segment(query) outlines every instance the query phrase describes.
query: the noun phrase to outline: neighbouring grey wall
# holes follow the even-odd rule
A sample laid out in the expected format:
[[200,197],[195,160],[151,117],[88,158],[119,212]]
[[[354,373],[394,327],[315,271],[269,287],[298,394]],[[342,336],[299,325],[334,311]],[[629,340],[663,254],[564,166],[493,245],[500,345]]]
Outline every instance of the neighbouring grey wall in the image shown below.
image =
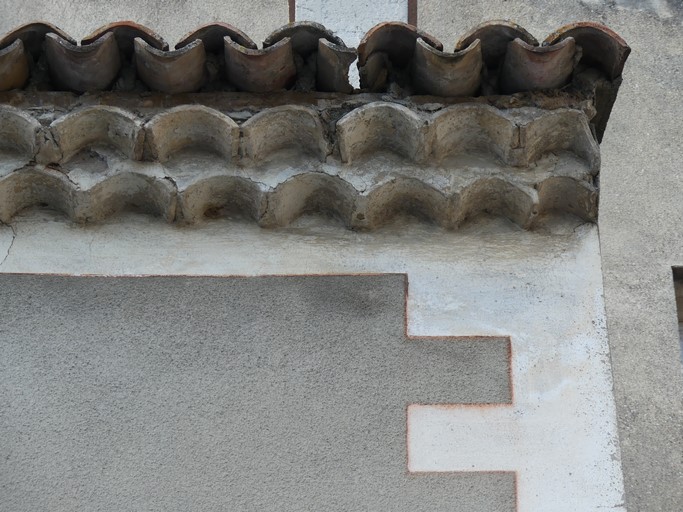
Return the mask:
[[475,2],[434,0],[419,2],[418,25],[441,39],[449,49],[462,33],[485,19],[507,18],[518,22],[540,39],[562,25],[583,19],[604,23],[622,36],[633,49],[623,75],[624,80],[601,146],[602,153],[600,218],[599,222],[608,324],[628,511],[680,512],[683,508],[683,382],[671,266],[683,264],[683,160],[681,119],[683,115],[683,2],[656,0],[638,2],[633,0],[579,2],[560,0],[509,0],[505,2]]

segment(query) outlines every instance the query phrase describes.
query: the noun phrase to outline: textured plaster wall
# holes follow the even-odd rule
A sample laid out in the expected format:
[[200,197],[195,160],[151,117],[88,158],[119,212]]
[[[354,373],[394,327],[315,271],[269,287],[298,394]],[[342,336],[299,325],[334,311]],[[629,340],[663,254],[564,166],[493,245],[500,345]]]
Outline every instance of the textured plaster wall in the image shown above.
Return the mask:
[[103,0],[37,0],[29,2],[13,0],[3,0],[2,5],[2,17],[0,21],[0,33],[5,33],[20,24],[38,20],[47,21],[58,26],[78,40],[87,35],[95,29],[108,23],[123,20],[131,20],[149,27],[164,37],[171,47],[184,35],[200,25],[216,21],[229,23],[244,31],[259,45],[271,31],[289,22],[289,9],[287,0],[253,0],[248,2],[236,1],[201,0],[161,0],[149,1],[121,0],[114,2]]
[[[142,215],[128,215],[85,227],[72,226],[57,214],[33,210],[14,218],[11,228],[0,229],[9,255],[0,266],[0,272],[126,275],[146,274],[239,275],[406,273],[408,278],[407,329],[409,336],[510,336],[513,403],[483,407],[451,406],[401,406],[400,421],[408,420],[407,459],[400,462],[410,472],[517,471],[517,512],[598,512],[604,510],[624,512],[620,457],[606,333],[597,228],[572,222],[557,226],[558,234],[524,231],[504,218],[484,219],[453,233],[420,223],[398,224],[372,233],[356,233],[309,217],[286,229],[264,230],[251,223],[219,220],[185,228]],[[482,492],[476,507],[453,505],[453,510],[513,510],[486,505],[494,493]],[[325,320],[316,321],[314,329],[327,329]],[[0,479],[6,466],[17,461],[0,462]],[[358,430],[357,443],[365,442],[364,433]],[[86,487],[98,484],[87,479]],[[47,437],[59,445],[59,438]],[[373,414],[372,407],[361,413]]]
[[624,37],[633,50],[625,69],[623,83],[602,143],[601,196],[599,224],[611,355],[614,376],[628,511],[683,511],[683,383],[671,266],[683,264],[683,151],[681,147],[681,117],[683,113],[683,5],[679,2],[661,0],[604,2],[549,1],[457,2],[435,0],[419,2],[418,24],[450,46],[465,30],[486,19],[509,18],[521,24],[539,38],[564,24],[579,20],[592,20],[604,23]]

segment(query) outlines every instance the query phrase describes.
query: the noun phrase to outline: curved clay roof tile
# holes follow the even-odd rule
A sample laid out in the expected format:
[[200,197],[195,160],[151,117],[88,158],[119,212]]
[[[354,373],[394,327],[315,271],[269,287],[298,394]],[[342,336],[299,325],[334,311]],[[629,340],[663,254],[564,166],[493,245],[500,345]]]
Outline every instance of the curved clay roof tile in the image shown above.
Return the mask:
[[27,51],[36,59],[42,51],[43,43],[47,34],[52,33],[56,34],[63,39],[73,45],[77,44],[76,40],[54,25],[44,22],[34,22],[22,25],[9,32],[0,39],[0,49],[8,46],[18,39],[22,40]]
[[582,49],[582,62],[600,67],[607,75],[610,80],[617,78],[622,74],[625,63],[630,53],[631,49],[619,35],[604,25],[593,22],[577,22],[560,28],[545,39],[544,44],[553,44],[568,38],[573,38]]
[[351,93],[354,89],[349,82],[349,68],[356,59],[356,54],[355,49],[339,46],[325,39],[318,39],[316,90],[326,92],[332,92]]
[[344,41],[321,24],[308,21],[299,21],[290,23],[274,31],[263,41],[263,47],[266,48],[272,46],[279,41],[285,38],[290,38],[293,51],[305,57],[318,50],[318,40],[325,39],[338,46],[342,47],[346,47]]
[[121,64],[118,47],[113,33],[109,32],[90,44],[82,46],[76,46],[58,35],[53,33],[48,33],[45,38],[45,50],[52,80],[58,87],[75,91],[80,93],[107,89],[117,77]]
[[289,38],[282,39],[272,46],[259,50],[248,49],[236,43],[228,37],[224,37],[224,41],[227,78],[240,90],[251,92],[270,92],[283,89],[291,85],[295,79],[297,70],[294,61],[291,42]]
[[516,39],[508,44],[508,49],[504,59],[500,77],[500,85],[503,93],[514,93],[522,91],[529,91],[560,88],[568,83],[574,68],[576,49],[574,38],[566,38],[555,44],[548,46],[531,46],[520,39]]
[[210,53],[222,53],[224,50],[224,37],[229,37],[235,42],[249,49],[257,49],[256,43],[246,34],[237,28],[227,23],[210,23],[199,27],[193,31],[187,34],[175,45],[175,49],[177,50],[187,46],[198,39],[202,40],[206,51]]
[[471,45],[471,43],[478,39],[481,41],[482,49],[482,57],[487,67],[496,67],[503,59],[507,51],[507,44],[517,38],[532,46],[538,46],[538,42],[535,37],[519,25],[513,22],[505,20],[494,20],[485,22],[475,27],[459,39],[455,46],[455,51],[461,51]]
[[412,73],[413,85],[417,93],[451,97],[462,96],[473,96],[479,88],[481,83],[482,60],[481,45],[479,40],[475,40],[470,46],[461,51],[453,53],[442,52],[425,43],[423,39],[419,38],[416,45],[413,63]]
[[144,40],[151,46],[160,50],[168,50],[168,45],[160,35],[148,28],[144,26],[131,21],[121,21],[108,24],[97,29],[85,38],[81,40],[81,45],[91,44],[108,32],[113,32],[119,47],[125,54],[131,54],[134,50],[134,40],[137,36]]
[[135,46],[136,64],[138,74],[144,83],[152,89],[169,94],[186,93],[196,91],[203,85],[205,78],[205,71],[204,66],[206,58],[204,47],[201,40],[196,40],[179,50],[165,52],[152,47],[139,37],[134,39]]
[[0,50],[0,92],[23,87],[27,81],[29,76],[29,66],[25,51],[24,45],[22,39],[16,39],[11,45]]

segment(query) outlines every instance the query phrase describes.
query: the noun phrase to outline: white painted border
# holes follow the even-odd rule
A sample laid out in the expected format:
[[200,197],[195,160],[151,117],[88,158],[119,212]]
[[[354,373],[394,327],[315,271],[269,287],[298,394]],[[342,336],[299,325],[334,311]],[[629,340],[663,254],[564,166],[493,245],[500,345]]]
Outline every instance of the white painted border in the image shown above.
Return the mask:
[[518,475],[519,512],[623,510],[623,487],[606,331],[597,227],[588,224],[567,235],[548,236],[506,227],[506,221],[496,221],[488,228],[450,233],[420,225],[361,234],[334,227],[313,226],[268,232],[252,224],[219,221],[185,228],[134,215],[100,225],[80,227],[45,212],[31,212],[17,219],[11,227],[0,228],[0,254],[9,253],[0,265],[0,272],[120,275],[243,275],[407,272],[410,283],[408,306],[410,336],[509,335],[512,340],[513,406],[481,408],[467,407],[410,407],[408,444],[411,471],[516,471]]

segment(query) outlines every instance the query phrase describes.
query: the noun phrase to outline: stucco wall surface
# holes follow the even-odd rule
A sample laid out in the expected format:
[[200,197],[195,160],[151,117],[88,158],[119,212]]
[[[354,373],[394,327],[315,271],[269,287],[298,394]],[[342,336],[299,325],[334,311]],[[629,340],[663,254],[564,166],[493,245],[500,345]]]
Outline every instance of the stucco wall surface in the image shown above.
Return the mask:
[[599,224],[609,333],[623,460],[627,508],[631,511],[683,511],[683,376],[680,362],[676,314],[671,267],[683,264],[683,151],[681,144],[681,117],[683,113],[683,5],[679,2],[661,0],[605,2],[548,1],[460,2],[434,0],[419,2],[418,25],[450,45],[465,31],[485,19],[510,18],[540,38],[564,24],[580,20],[592,20],[604,23],[622,36],[633,49],[623,75],[624,80],[601,146],[602,168]]
[[0,274],[0,302],[7,305],[0,313],[0,390],[1,484],[3,509],[16,512],[42,510],[140,510],[165,512],[190,510],[281,511],[321,510],[342,512],[366,510],[453,512],[453,503],[470,512],[515,511],[515,473],[444,473],[412,474],[406,471],[406,406],[412,402],[449,404],[510,403],[509,339],[406,338],[405,333],[405,275],[393,274],[365,276],[195,277],[144,277],[122,278]]
[[[516,512],[598,512],[606,509],[623,512],[623,491],[605,321],[597,230],[594,225],[568,222],[554,226],[555,234],[524,231],[504,218],[482,219],[454,233],[422,223],[399,223],[376,232],[356,233],[330,223],[328,219],[305,218],[287,229],[267,230],[239,221],[217,220],[185,228],[143,215],[128,214],[85,227],[71,224],[54,212],[35,210],[16,216],[11,226],[0,227],[6,258],[0,264],[0,272],[21,273],[94,274],[116,276],[150,274],[173,275],[255,276],[260,275],[406,273],[408,281],[407,332],[409,336],[510,337],[512,402],[479,407],[456,404],[448,407],[432,406],[433,402],[410,401],[407,410],[401,407],[401,424],[407,420],[407,459],[401,456],[403,468],[413,473],[516,472]],[[5,372],[0,384],[16,390],[11,380],[20,368]],[[474,510],[463,501],[451,503],[454,511]],[[311,332],[328,328],[324,318],[317,318]],[[0,474],[16,460],[0,458]],[[98,475],[92,482],[89,473],[83,485],[98,486]],[[47,440],[60,446],[60,435],[48,435]],[[356,443],[365,442],[362,430],[357,432]],[[11,291],[0,299],[13,304]],[[491,493],[481,496],[485,505]],[[372,409],[359,408],[372,416]]]
[[236,1],[198,0],[145,1],[123,0],[112,2],[105,0],[55,0],[37,0],[29,2],[6,0],[2,2],[2,18],[0,22],[0,33],[5,33],[21,24],[41,20],[54,24],[78,40],[86,36],[99,27],[115,21],[130,20],[148,27],[163,37],[171,47],[185,35],[201,25],[216,21],[229,23],[245,32],[259,45],[269,33],[289,22],[289,9],[287,0],[255,0],[247,2]]

